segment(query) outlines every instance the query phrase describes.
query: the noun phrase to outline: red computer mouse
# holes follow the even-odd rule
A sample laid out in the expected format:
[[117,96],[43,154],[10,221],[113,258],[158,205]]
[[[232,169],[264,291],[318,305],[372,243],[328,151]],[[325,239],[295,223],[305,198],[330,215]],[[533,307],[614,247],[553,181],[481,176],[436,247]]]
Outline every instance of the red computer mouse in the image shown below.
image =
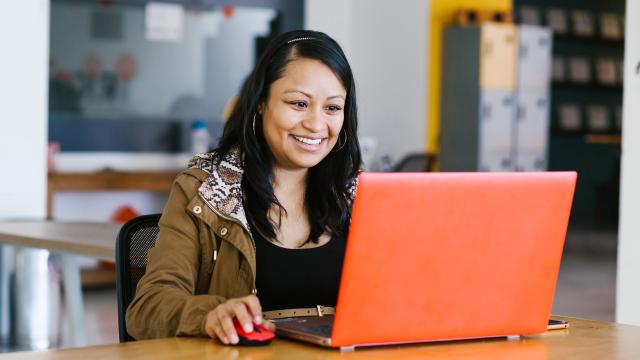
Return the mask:
[[233,320],[234,327],[238,335],[239,341],[237,345],[266,345],[270,343],[275,338],[275,334],[271,331],[261,325],[253,324],[253,331],[249,333],[245,332],[235,317]]

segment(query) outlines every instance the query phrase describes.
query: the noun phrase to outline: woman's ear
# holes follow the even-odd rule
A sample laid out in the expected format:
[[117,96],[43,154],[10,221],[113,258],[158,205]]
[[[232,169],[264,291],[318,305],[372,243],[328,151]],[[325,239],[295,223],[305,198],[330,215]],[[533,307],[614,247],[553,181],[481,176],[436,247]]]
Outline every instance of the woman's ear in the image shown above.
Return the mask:
[[264,107],[264,103],[260,103],[258,106],[258,113],[261,117],[263,115]]

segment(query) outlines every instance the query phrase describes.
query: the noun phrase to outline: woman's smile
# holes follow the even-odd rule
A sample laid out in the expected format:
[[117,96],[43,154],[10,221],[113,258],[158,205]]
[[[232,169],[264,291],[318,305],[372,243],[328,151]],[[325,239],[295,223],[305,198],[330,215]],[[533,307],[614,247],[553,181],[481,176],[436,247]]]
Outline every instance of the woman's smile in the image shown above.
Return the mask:
[[303,136],[291,135],[295,142],[301,149],[305,151],[314,152],[320,150],[326,143],[326,138],[314,137],[307,137]]

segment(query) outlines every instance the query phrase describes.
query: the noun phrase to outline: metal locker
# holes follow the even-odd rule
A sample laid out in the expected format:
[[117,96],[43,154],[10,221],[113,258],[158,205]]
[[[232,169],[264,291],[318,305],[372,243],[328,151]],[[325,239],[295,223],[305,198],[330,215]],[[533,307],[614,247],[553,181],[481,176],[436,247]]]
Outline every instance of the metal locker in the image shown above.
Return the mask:
[[[519,57],[518,36],[519,31],[513,24],[485,24],[478,27],[446,27],[443,36],[443,58],[440,141],[440,170],[445,171],[515,171],[517,166],[525,170],[541,170],[546,168],[546,157],[548,122],[548,103],[543,106],[535,106],[536,98],[543,96],[548,99],[548,92],[551,43],[550,32],[539,27],[525,27],[522,37],[528,57],[520,62]],[[517,120],[517,93],[526,94],[532,93],[534,105],[528,104],[529,94],[524,99],[528,102],[521,104],[523,120]],[[521,151],[517,152],[516,139],[520,137]],[[522,74],[520,81],[516,78],[519,70]]]
[[516,79],[517,73],[517,55],[518,51],[517,44],[517,29],[515,25],[509,24],[488,23],[482,25],[480,29],[480,73],[479,86],[484,89],[505,90],[511,91],[515,89],[517,83]]
[[551,75],[551,65],[552,35],[550,29],[538,26],[528,25],[521,25],[518,29],[518,44],[519,48],[518,69],[518,91],[527,90],[545,90],[549,88]]
[[439,164],[441,171],[478,171],[478,165],[479,119],[480,97],[479,91],[480,55],[480,27],[445,27],[443,35],[442,85],[440,134],[439,138],[440,144]]
[[549,93],[545,90],[535,91],[531,90],[529,91],[520,91],[517,95],[517,113],[515,119],[514,146],[515,160],[515,171],[544,171],[547,167],[547,147],[549,127]]
[[515,113],[515,101],[513,92],[502,90],[482,90],[480,94],[479,132],[478,155],[478,170],[483,171],[512,171],[514,168],[512,153],[513,120]]

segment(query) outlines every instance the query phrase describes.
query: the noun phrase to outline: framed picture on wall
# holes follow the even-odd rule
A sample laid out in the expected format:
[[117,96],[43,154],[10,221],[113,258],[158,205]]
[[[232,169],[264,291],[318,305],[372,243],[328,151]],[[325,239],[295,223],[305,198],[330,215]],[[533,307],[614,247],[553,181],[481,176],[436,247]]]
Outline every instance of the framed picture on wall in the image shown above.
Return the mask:
[[588,59],[584,57],[574,57],[570,59],[569,67],[570,71],[570,77],[572,82],[577,83],[583,84],[591,82],[591,72],[590,63]]
[[559,105],[559,125],[560,129],[567,131],[576,131],[581,130],[582,126],[581,119],[581,111],[579,105],[571,103],[566,104]]
[[519,9],[519,19],[522,24],[537,25],[541,25],[540,13],[539,9],[535,7],[531,6],[521,6]]
[[616,14],[610,13],[600,13],[600,34],[603,38],[610,39],[620,39],[621,37],[622,31],[621,31],[619,18]]
[[617,66],[615,60],[610,58],[601,58],[596,61],[596,74],[598,83],[605,85],[611,86],[617,84]]
[[609,115],[607,107],[601,105],[595,104],[591,104],[587,106],[587,125],[589,130],[596,131],[604,131],[609,130]]
[[568,24],[566,11],[562,9],[558,8],[548,8],[546,14],[547,26],[552,29],[553,32],[557,34],[566,34],[568,30]]
[[566,81],[566,64],[564,58],[563,58],[559,56],[555,56],[552,61],[552,81],[555,82],[562,82]]
[[578,36],[585,37],[592,37],[594,34],[594,24],[593,17],[592,13],[584,10],[573,10],[572,15],[573,33]]

